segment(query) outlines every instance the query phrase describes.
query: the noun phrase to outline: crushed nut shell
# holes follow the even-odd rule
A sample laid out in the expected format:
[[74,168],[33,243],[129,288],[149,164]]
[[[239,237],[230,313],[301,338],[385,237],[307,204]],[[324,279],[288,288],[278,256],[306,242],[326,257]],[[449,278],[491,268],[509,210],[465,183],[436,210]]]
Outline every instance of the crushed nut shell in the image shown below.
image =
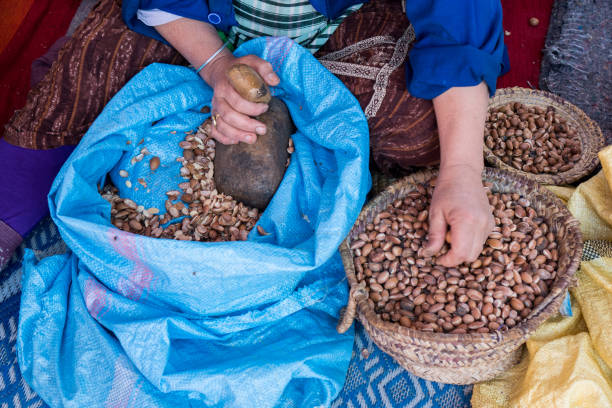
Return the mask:
[[[110,184],[106,185],[102,192],[103,197],[111,203],[111,223],[122,230],[151,237],[193,241],[231,241],[246,240],[249,232],[257,224],[260,214],[258,209],[248,207],[229,196],[219,193],[215,188],[213,176],[214,172],[213,163],[215,152],[215,141],[207,134],[213,128],[205,123],[199,127],[197,133],[185,132],[185,139],[178,144],[184,151],[179,161],[183,164],[179,172],[186,180],[178,185],[179,189],[166,192],[165,214],[160,214],[160,209],[153,207],[146,209],[131,200],[119,197],[117,188]],[[160,166],[160,158],[154,155],[148,165],[153,172]],[[132,159],[132,164],[141,160],[149,151],[142,147],[139,154]],[[140,177],[137,181],[146,188],[146,180]],[[262,235],[269,234],[259,225],[258,232]],[[131,182],[126,179],[126,186],[131,187]]]

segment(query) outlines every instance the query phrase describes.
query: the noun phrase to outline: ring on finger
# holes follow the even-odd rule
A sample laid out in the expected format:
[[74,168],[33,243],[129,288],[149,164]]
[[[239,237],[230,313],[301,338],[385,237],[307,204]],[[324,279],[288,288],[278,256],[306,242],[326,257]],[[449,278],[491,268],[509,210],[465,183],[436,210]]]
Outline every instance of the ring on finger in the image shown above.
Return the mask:
[[217,125],[217,122],[220,117],[221,116],[217,113],[211,115],[211,119],[214,127],[218,126]]

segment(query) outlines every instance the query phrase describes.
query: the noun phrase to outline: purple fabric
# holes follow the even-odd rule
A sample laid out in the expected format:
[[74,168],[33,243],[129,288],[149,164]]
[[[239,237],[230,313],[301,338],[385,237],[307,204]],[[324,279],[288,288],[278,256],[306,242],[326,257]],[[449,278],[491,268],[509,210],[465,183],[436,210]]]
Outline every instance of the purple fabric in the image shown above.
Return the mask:
[[49,49],[44,55],[40,57],[33,61],[31,67],[30,86],[33,87],[40,82],[49,70],[52,64],[56,59],[61,48],[71,37],[63,36],[58,39]]
[[6,224],[0,220],[0,270],[7,264],[11,257],[13,253],[22,242],[22,238],[16,231]]
[[0,220],[5,223],[22,236],[26,235],[37,222],[48,212],[47,197],[51,185],[57,173],[74,148],[74,146],[64,146],[56,149],[44,150],[34,150],[17,147],[0,138]]

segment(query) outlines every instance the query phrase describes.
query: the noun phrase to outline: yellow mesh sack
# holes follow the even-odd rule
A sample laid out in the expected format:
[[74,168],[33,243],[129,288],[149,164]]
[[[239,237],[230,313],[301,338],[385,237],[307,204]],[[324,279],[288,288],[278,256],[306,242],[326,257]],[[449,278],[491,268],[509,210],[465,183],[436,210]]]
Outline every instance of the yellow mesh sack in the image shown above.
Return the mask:
[[612,145],[599,152],[602,171],[576,188],[556,187],[549,188],[566,201],[569,209],[580,222],[585,241],[581,266],[576,275],[578,284],[571,292],[573,317],[556,316],[545,322],[527,342],[521,363],[496,379],[475,385],[471,404],[475,408],[500,408],[504,407],[547,408],[555,407],[564,408],[612,408]]

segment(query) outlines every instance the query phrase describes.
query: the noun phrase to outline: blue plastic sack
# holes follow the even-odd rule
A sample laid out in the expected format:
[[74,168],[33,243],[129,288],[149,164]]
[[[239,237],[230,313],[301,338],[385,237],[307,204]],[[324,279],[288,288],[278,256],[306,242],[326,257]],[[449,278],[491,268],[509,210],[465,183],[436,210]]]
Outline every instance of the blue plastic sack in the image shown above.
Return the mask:
[[[52,407],[312,407],[329,405],[342,387],[351,355],[352,331],[342,336],[335,331],[339,310],[347,301],[347,286],[337,247],[353,225],[369,189],[367,123],[358,103],[348,90],[306,51],[287,39],[259,39],[241,46],[236,55],[256,54],[272,63],[282,82],[272,92],[286,102],[298,130],[293,136],[296,150],[278,191],[258,223],[271,235],[250,234],[247,242],[203,243],[149,238],[120,231],[110,224],[110,206],[97,191],[109,175],[121,189],[120,194],[148,207],[164,208],[164,193],[183,181],[175,158],[181,154],[178,142],[208,116],[199,111],[211,101],[212,91],[190,68],[153,64],[137,75],[112,99],[60,171],[49,194],[50,212],[70,252],[37,262],[32,253],[26,254],[18,339],[18,360],[26,382]],[[163,163],[152,175],[145,160],[132,165],[129,160],[144,146]],[[146,177],[150,191],[125,188],[117,170],[128,169],[131,179]]]

